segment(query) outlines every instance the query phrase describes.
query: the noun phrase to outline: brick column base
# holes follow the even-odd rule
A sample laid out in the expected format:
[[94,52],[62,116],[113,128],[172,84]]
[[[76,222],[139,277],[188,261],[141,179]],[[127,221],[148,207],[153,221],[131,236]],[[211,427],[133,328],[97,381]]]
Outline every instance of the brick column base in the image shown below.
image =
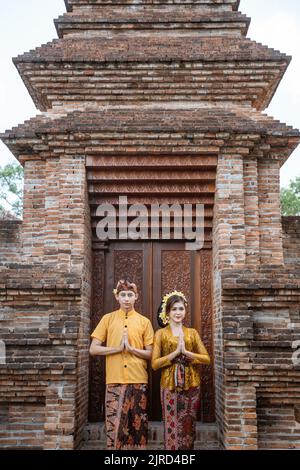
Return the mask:
[[225,396],[224,423],[224,440],[223,445],[226,450],[257,450],[258,446],[257,418],[256,407],[256,388],[251,385],[242,385],[238,386],[234,386],[226,387]]

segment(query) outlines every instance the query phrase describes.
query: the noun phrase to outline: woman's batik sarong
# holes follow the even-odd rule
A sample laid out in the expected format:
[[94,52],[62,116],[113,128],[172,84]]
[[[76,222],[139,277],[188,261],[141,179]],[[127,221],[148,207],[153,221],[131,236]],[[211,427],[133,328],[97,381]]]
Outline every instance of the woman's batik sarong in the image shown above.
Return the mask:
[[147,444],[148,430],[147,401],[147,384],[120,384],[114,385],[110,384],[106,386],[106,421],[107,449],[145,449]]
[[196,433],[196,425],[197,413],[200,403],[200,387],[195,387],[188,390],[174,391],[161,388],[161,399],[163,414],[165,450],[190,450],[194,448],[194,444]]

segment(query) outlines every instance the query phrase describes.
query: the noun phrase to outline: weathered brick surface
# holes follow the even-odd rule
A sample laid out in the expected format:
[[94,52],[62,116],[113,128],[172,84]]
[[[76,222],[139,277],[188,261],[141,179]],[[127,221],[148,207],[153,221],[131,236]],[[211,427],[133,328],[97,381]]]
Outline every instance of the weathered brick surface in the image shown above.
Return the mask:
[[[84,159],[73,157],[69,159],[54,159],[35,162],[35,172],[30,161],[25,166],[25,192],[24,215],[18,257],[15,263],[0,263],[0,279],[1,323],[0,338],[6,344],[6,364],[0,365],[0,402],[10,407],[16,401],[20,406],[20,423],[23,411],[28,410],[28,403],[39,403],[39,409],[43,412],[38,431],[32,427],[11,427],[10,417],[3,419],[0,437],[0,447],[41,447],[46,449],[73,448],[81,439],[83,427],[87,420],[88,356],[89,337],[91,250],[90,216],[84,167]],[[35,407],[31,417],[35,421]]]
[[283,241],[284,257],[285,263],[289,264],[300,263],[300,217],[294,216],[286,216],[282,218],[283,234]]
[[258,163],[258,190],[260,195],[259,204],[260,245],[261,259],[261,264],[279,264],[283,263],[282,232],[281,219],[280,194],[280,166],[279,162],[266,162],[259,158]]
[[12,259],[18,260],[19,255],[20,251],[20,237],[22,226],[22,222],[19,220],[0,220],[0,235],[1,257],[1,261],[8,261]]
[[34,450],[39,450],[44,448],[45,433],[44,432],[45,410],[45,404],[43,401],[34,403],[30,402],[24,402],[23,400],[19,402],[1,403],[0,408],[0,436],[1,448],[12,449],[28,449],[29,447]]
[[91,304],[92,248],[95,244],[96,205],[104,201],[116,204],[119,194],[127,194],[129,203],[205,203],[205,244],[213,249],[214,360],[217,427],[221,445],[228,449],[300,448],[299,422],[300,368],[292,359],[300,331],[300,231],[299,218],[282,218],[280,212],[279,171],[299,142],[299,132],[263,114],[289,63],[290,57],[245,38],[249,20],[237,11],[239,2],[234,0],[164,0],[66,0],[67,13],[55,22],[60,38],[14,59],[15,63],[37,107],[44,113],[1,135],[2,139],[23,165],[25,173],[23,222],[0,221],[0,338],[6,345],[6,364],[0,364],[0,447],[7,448],[71,449],[80,447],[88,417],[88,354]]
[[[225,368],[224,381],[232,386],[251,385],[253,394],[254,412],[256,407],[256,417],[253,413],[253,432],[257,434],[257,441],[252,443],[259,448],[300,449],[299,418],[298,412],[299,408],[300,366],[293,363],[294,343],[299,339],[300,327],[300,272],[299,267],[268,266],[253,269],[251,281],[247,270],[225,270],[222,275],[223,295],[223,356]],[[228,395],[224,392],[224,403],[222,399],[224,413],[238,413],[235,402],[227,403]],[[243,415],[239,412],[232,423],[232,428],[243,425]],[[224,421],[224,437],[226,441],[229,428]],[[240,442],[241,448],[246,448],[246,442]]]

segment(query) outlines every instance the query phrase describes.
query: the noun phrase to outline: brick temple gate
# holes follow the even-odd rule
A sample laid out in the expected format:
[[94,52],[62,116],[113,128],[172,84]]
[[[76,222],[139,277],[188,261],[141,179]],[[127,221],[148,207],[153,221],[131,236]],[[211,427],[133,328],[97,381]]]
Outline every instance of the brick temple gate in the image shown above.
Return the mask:
[[[150,319],[155,329],[158,328],[156,313],[164,293],[175,288],[186,293],[190,307],[188,324],[198,329],[212,358],[213,358],[212,315],[212,227],[217,159],[217,155],[149,155],[139,154],[119,156],[106,155],[102,156],[94,152],[86,159],[89,202],[91,208],[93,261],[93,281],[91,331],[96,327],[103,314],[118,308],[112,294],[115,283],[127,273],[137,283],[140,295],[136,308]],[[179,204],[182,209],[185,203],[191,205],[193,216],[191,220],[193,230],[195,230],[195,202],[204,205],[204,242],[202,251],[187,251],[184,240],[178,241],[174,232],[174,220],[171,213],[170,242],[151,240],[151,207],[155,204],[164,205]],[[101,203],[110,202],[119,214],[118,195],[125,195],[129,205],[142,204],[147,208],[148,218],[148,229],[146,234],[140,234],[140,241],[100,243],[96,233],[97,223],[102,219],[97,214],[97,209]],[[89,421],[94,422],[104,421],[104,405],[105,387],[103,358],[91,358],[89,408]],[[199,419],[204,422],[215,422],[214,401],[213,367],[202,365],[202,385],[201,408]],[[160,374],[150,372],[150,405],[149,416],[152,421],[161,421],[161,409],[158,402]],[[157,222],[160,239],[163,226],[161,218]],[[117,227],[117,240],[121,236]],[[153,396],[157,397],[154,406]]]
[[[142,295],[139,307],[149,317],[154,315],[162,292],[176,285],[186,291],[190,301],[190,322],[197,327],[213,357],[213,365],[203,369],[202,409],[199,418],[208,427],[201,436],[209,440],[210,426],[217,430],[220,447],[228,449],[300,448],[300,367],[292,358],[300,332],[300,235],[299,218],[281,218],[279,170],[299,143],[300,133],[264,114],[291,59],[286,55],[246,38],[249,19],[238,11],[239,1],[189,0],[66,0],[67,13],[55,21],[59,39],[13,59],[35,104],[42,114],[1,135],[3,141],[24,167],[25,176],[23,221],[0,221],[1,260],[0,265],[0,339],[6,346],[6,363],[0,365],[0,448],[76,449],[80,447],[92,420],[103,419],[103,371],[98,361],[91,362],[88,354],[91,329],[105,311],[112,308],[110,291],[116,279],[128,266],[128,256]],[[104,201],[116,205],[119,195],[127,195],[129,203],[203,203],[205,207],[205,243],[202,251],[190,253],[182,249],[181,241],[141,240],[129,245],[116,241],[107,246],[95,238],[96,206]],[[152,402],[151,419],[160,418]],[[157,376],[152,376],[152,385],[158,389]]]

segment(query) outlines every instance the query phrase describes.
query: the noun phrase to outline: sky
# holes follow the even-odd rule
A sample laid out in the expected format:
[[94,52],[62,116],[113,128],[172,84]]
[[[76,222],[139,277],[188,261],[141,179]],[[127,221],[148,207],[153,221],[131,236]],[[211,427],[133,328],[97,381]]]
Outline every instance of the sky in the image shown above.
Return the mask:
[[[11,58],[58,37],[52,20],[65,12],[65,5],[63,0],[10,0],[0,0],[0,132],[19,124],[39,113],[36,109],[15,67],[12,62]],[[241,0],[240,10],[252,18],[248,36],[257,41],[293,56],[293,59],[266,113],[296,128],[300,129],[300,46],[300,0]],[[300,175],[300,146],[281,169],[281,186],[287,186],[290,180]],[[4,144],[0,141],[0,166],[15,160]]]

